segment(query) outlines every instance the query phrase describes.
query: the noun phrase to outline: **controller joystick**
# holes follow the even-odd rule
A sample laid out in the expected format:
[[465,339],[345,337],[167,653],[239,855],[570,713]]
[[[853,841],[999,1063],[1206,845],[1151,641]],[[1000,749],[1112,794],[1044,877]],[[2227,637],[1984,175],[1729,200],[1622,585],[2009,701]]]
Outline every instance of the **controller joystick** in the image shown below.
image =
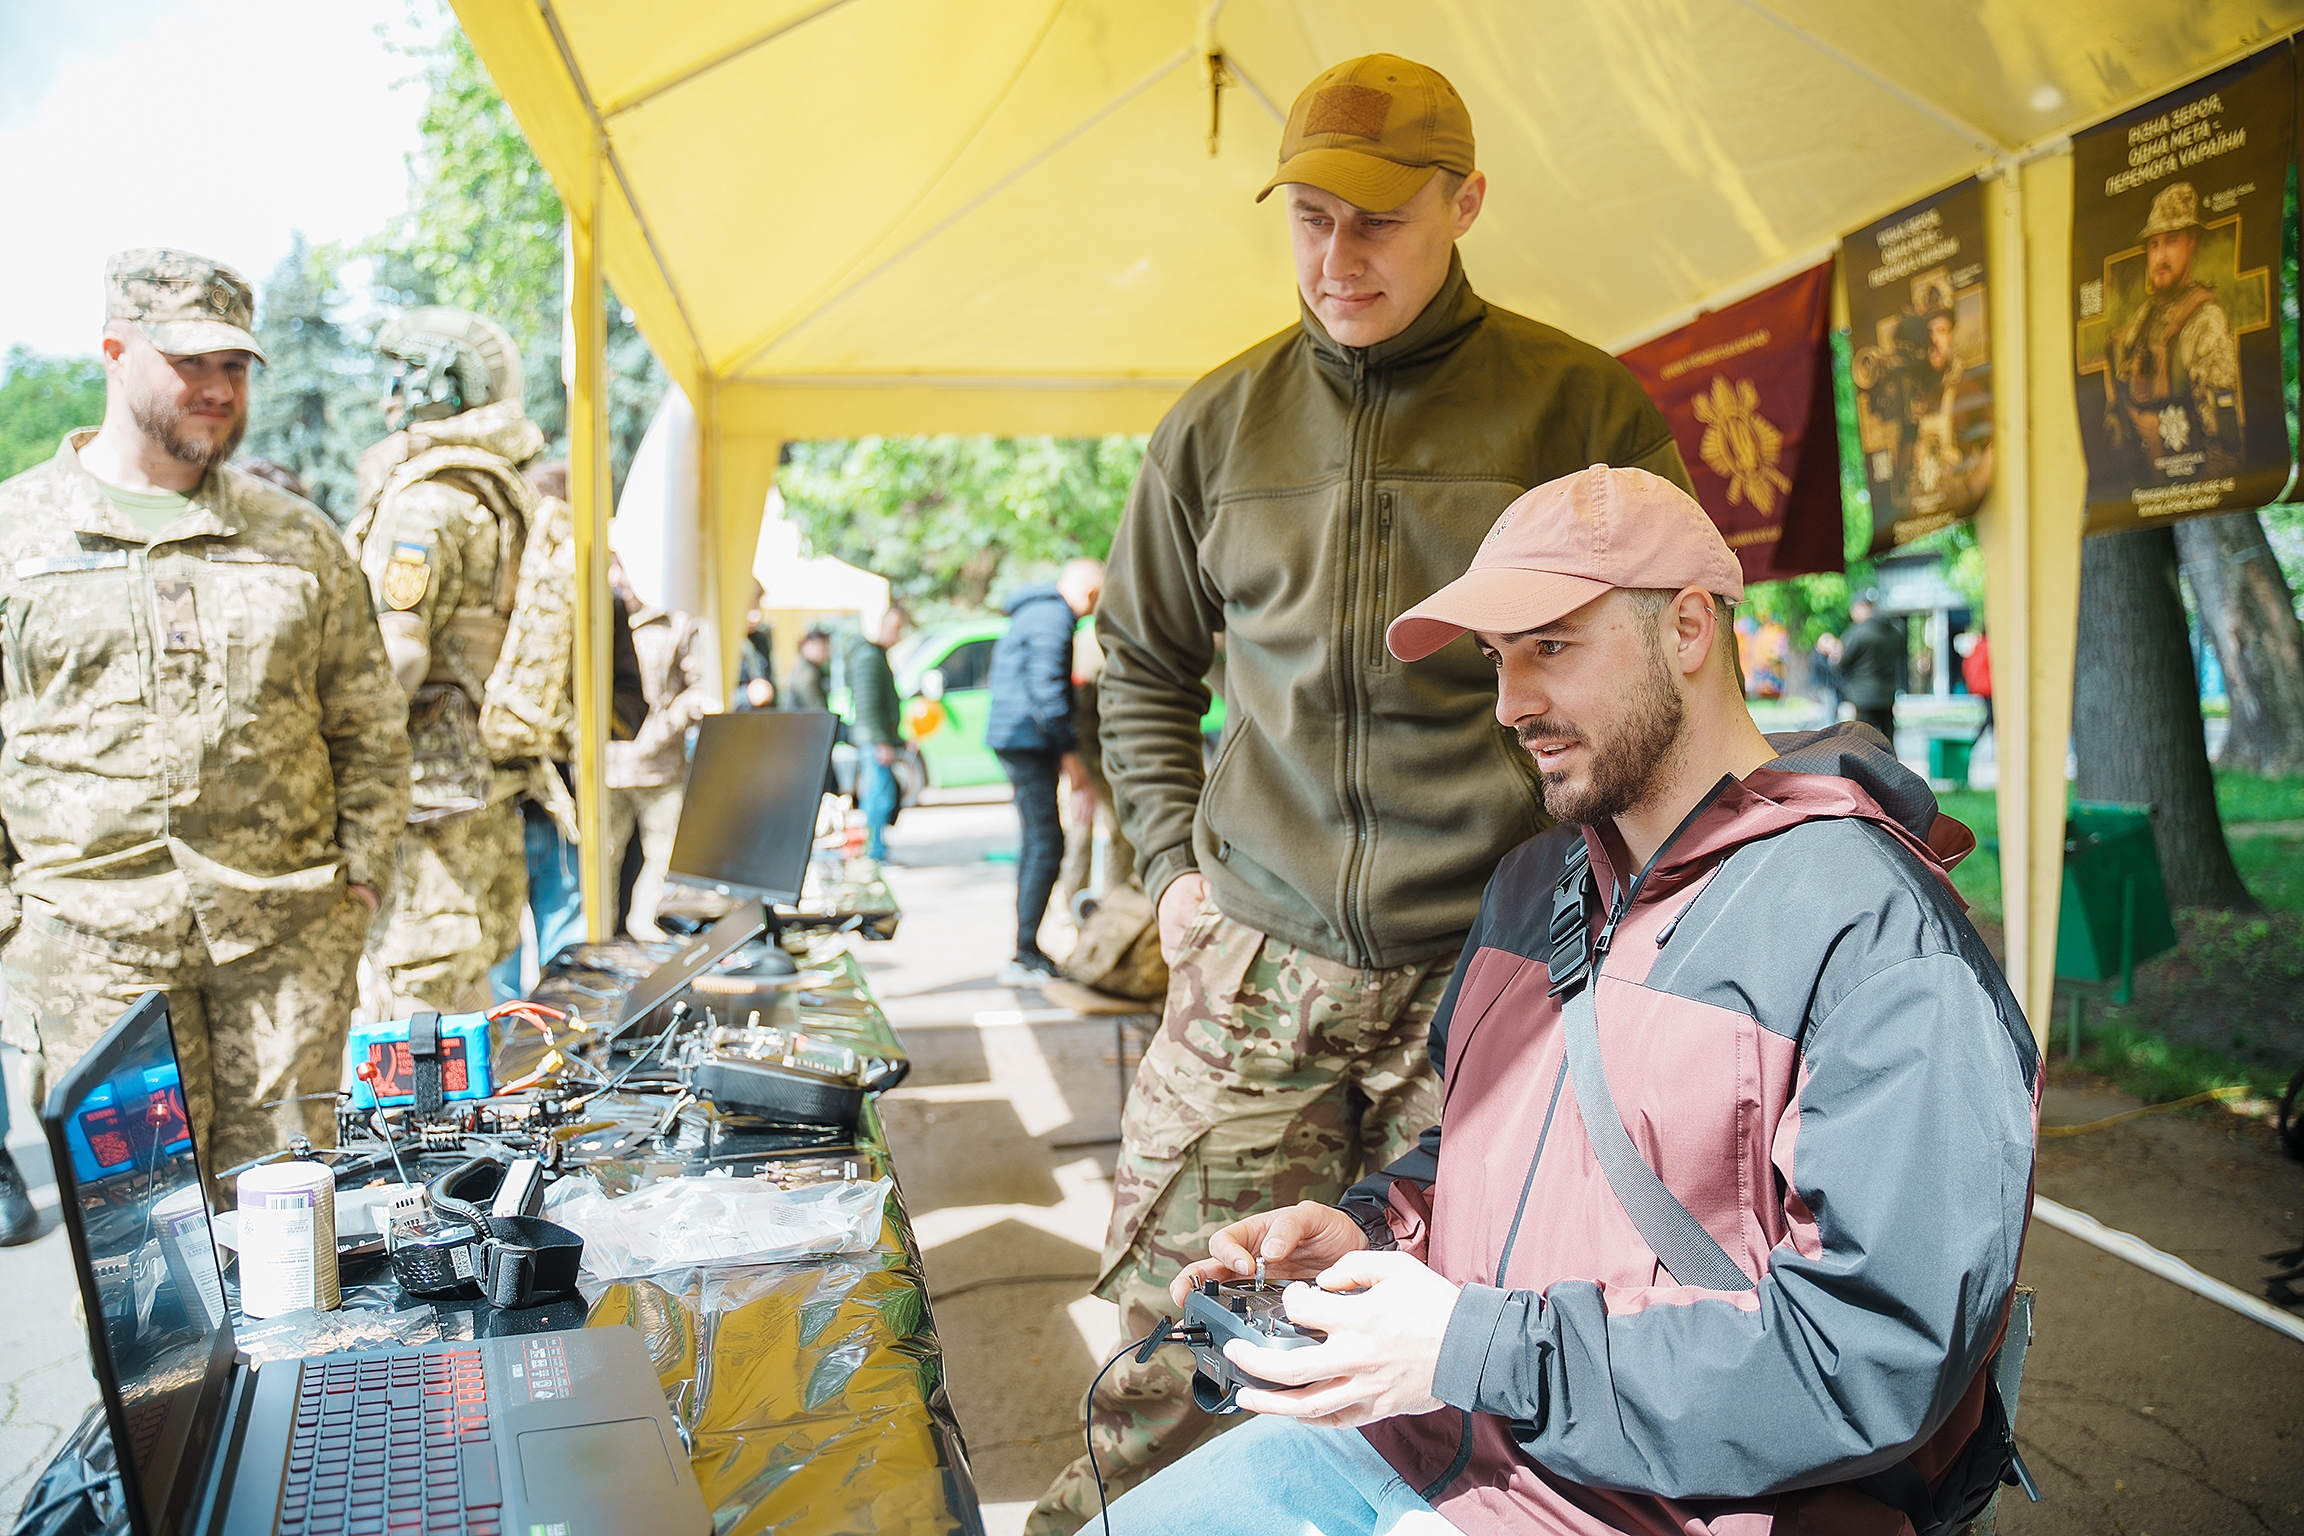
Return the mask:
[[1195,1403],[1205,1412],[1222,1416],[1240,1411],[1236,1396],[1242,1387],[1287,1391],[1285,1386],[1253,1376],[1232,1363],[1222,1352],[1235,1338],[1265,1348],[1304,1349],[1325,1341],[1324,1333],[1289,1322],[1282,1303],[1285,1285],[1238,1281],[1208,1281],[1196,1287],[1187,1298],[1182,1321],[1185,1329],[1198,1328],[1191,1343],[1195,1366],[1192,1386]]

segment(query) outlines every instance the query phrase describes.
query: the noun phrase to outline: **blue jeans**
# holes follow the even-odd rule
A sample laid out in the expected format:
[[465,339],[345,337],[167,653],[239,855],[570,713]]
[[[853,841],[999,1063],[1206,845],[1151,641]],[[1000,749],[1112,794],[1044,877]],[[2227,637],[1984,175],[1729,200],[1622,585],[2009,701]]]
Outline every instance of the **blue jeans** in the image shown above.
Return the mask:
[[[531,802],[523,802],[525,856],[529,879],[529,905],[537,935],[540,964],[548,962],[566,945],[583,939],[584,917],[576,847],[562,839],[550,815]],[[510,1001],[523,995],[521,957],[517,950],[490,971],[491,988],[496,1002]]]
[[[1441,1536],[1456,1530],[1419,1496],[1356,1430],[1310,1429],[1291,1419],[1258,1416],[1208,1442],[1112,1504],[1109,1523],[1114,1536],[1153,1536],[1189,1532],[1197,1536],[1266,1536]],[[1080,1536],[1102,1536],[1102,1522],[1091,1519]]]
[[861,779],[859,807],[865,818],[868,831],[865,853],[876,861],[886,856],[885,833],[898,808],[899,788],[893,769],[879,761],[876,746],[859,746]]

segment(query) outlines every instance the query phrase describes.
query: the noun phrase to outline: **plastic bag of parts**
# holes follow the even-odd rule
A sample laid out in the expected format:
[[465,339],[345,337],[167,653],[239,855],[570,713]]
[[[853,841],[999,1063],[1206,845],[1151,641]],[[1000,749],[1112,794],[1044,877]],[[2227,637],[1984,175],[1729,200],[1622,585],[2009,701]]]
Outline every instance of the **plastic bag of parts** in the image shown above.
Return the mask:
[[236,1329],[236,1341],[241,1351],[257,1366],[276,1360],[307,1358],[334,1353],[417,1346],[442,1338],[439,1315],[432,1305],[422,1304],[402,1310],[334,1310],[300,1309],[268,1319],[244,1319]]
[[582,1269],[592,1279],[607,1280],[697,1266],[770,1264],[867,1250],[879,1239],[889,1180],[847,1181],[786,1190],[766,1180],[707,1176],[664,1179],[624,1195],[608,1196],[590,1178],[567,1178],[555,1185],[547,1201],[546,1217],[579,1232],[585,1240]]
[[20,1536],[95,1536],[99,1533],[124,1533],[130,1528],[122,1486],[115,1474],[115,1463],[106,1415],[101,1402],[91,1409],[32,1486],[10,1528]]

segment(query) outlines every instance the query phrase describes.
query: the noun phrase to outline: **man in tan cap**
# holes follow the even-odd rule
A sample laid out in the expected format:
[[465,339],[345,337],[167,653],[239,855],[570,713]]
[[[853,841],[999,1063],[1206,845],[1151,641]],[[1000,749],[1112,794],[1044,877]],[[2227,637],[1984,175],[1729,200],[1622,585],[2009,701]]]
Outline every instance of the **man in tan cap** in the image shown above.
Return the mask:
[[67,1068],[137,996],[154,987],[168,993],[191,1117],[207,1167],[219,1173],[302,1134],[329,1145],[361,935],[391,881],[393,846],[409,795],[404,702],[391,680],[365,584],[329,520],[305,501],[226,464],[246,425],[251,363],[260,361],[248,284],[231,268],[182,251],[138,249],[110,259],[102,350],[108,391],[102,426],[68,433],[54,457],[0,488],[0,909],[8,1039],[32,1056],[36,1080]]
[[[1168,1283],[1224,1223],[1297,1198],[1333,1199],[1368,1167],[1383,1167],[1438,1117],[1424,1036],[1488,874],[1504,851],[1546,825],[1534,773],[1488,716],[1493,674],[1468,647],[1413,673],[1386,658],[1380,638],[1390,618],[1458,573],[1502,507],[1525,489],[1601,460],[1686,480],[1667,425],[1626,369],[1593,347],[1480,299],[1455,252],[1486,197],[1466,103],[1435,69],[1379,53],[1328,69],[1296,100],[1264,190],[1291,231],[1301,319],[1198,381],[1154,433],[1113,548],[1098,630],[1108,658],[1099,700],[1106,767],[1173,967],[1163,1029],[1148,1049],[1128,1102],[1098,1294],[1119,1303],[1124,1334],[1140,1337],[1168,1307]],[[1187,1450],[1212,1422],[1192,1405],[1187,1368],[1171,1353],[1116,1366],[1089,1410],[1094,1444],[1106,1476],[1123,1487]],[[1028,1529],[1068,1532],[1095,1511],[1095,1482],[1084,1456],[1044,1495]],[[1218,631],[1226,641],[1229,727],[1213,772],[1204,772],[1199,725]]]
[[1657,475],[1597,465],[1516,500],[1457,579],[1390,624],[1389,654],[1420,669],[1472,650],[1492,669],[1494,715],[1533,761],[1557,827],[1514,848],[1497,868],[1430,1033],[1447,1085],[1445,1113],[1412,1153],[1331,1203],[1312,1200],[1229,1224],[1174,1282],[1174,1306],[1197,1284],[1266,1278],[1290,1324],[1321,1336],[1307,1348],[1226,1347],[1228,1362],[1274,1388],[1243,1388],[1237,1406],[1256,1416],[1117,1502],[1113,1532],[1591,1535],[1712,1530],[1878,1532],[1964,1529],[2015,1459],[1990,1364],[2008,1320],[2029,1199],[2039,1055],[2019,1007],[1945,875],[1975,841],[1863,727],[1764,738],[1746,710],[1735,663],[1731,604],[1743,591],[1737,560],[1696,502]]
[[2213,285],[2195,276],[2194,265],[2201,233],[2198,192],[2189,182],[2177,182],[2157,193],[2139,237],[2145,247],[2146,297],[2108,339],[2105,359],[2111,396],[2105,413],[2108,440],[2133,457],[2131,472],[2137,482],[2164,486],[2235,474],[2244,452],[2237,341]]

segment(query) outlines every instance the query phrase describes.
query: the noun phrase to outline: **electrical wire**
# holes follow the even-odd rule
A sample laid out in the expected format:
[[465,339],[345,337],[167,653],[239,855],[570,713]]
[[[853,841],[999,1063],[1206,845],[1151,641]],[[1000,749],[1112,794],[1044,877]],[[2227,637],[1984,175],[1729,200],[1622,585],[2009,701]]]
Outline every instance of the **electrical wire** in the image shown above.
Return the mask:
[[1131,1353],[1141,1350],[1148,1352],[1150,1346],[1167,1335],[1170,1329],[1164,1318],[1152,1334],[1131,1341],[1107,1361],[1092,1382],[1086,1398],[1083,1433],[1092,1474],[1098,1493],[1104,1536],[1110,1536],[1109,1509],[1103,1479],[1093,1443],[1093,1422],[1096,1390],[1112,1367]]
[[22,1536],[33,1529],[42,1518],[66,1504],[114,1481],[115,1474],[101,1474],[52,1496],[20,1515],[12,1529],[14,1536]]

